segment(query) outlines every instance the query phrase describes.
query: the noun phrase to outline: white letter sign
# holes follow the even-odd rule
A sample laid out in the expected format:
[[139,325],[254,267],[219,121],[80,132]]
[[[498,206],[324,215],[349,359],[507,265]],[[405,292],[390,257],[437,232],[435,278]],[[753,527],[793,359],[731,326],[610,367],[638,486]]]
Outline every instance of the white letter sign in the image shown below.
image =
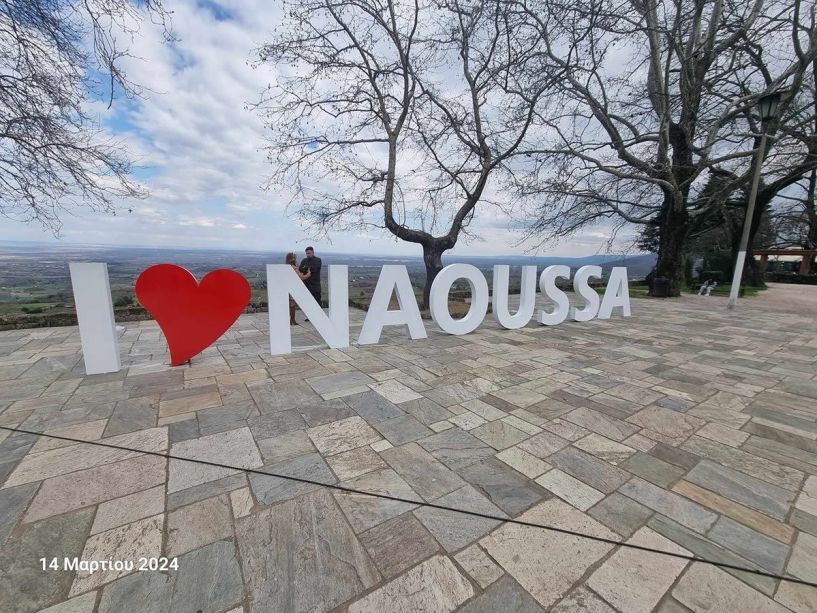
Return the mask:
[[536,292],[536,266],[522,266],[519,306],[514,316],[510,314],[508,305],[509,297],[509,275],[510,267],[506,265],[495,265],[493,272],[493,288],[492,301],[494,318],[503,327],[509,329],[516,329],[521,328],[528,324],[532,317],[535,308]]
[[563,322],[566,318],[568,314],[570,305],[566,293],[556,286],[556,278],[564,278],[569,280],[570,276],[570,268],[565,265],[552,265],[544,269],[539,280],[541,293],[555,303],[554,310],[549,313],[540,309],[539,318],[539,322],[545,325],[557,325]]
[[[466,264],[452,264],[442,269],[432,283],[430,295],[430,309],[432,318],[443,331],[450,334],[459,335],[467,334],[477,328],[486,316],[489,299],[489,291],[487,281],[479,269],[472,265]],[[469,283],[471,292],[471,303],[468,313],[460,319],[455,319],[451,317],[448,307],[448,297],[452,284],[461,277]]]
[[[375,344],[379,342],[383,327],[387,325],[405,325],[411,339],[419,339],[427,337],[415,295],[405,265],[384,265],[381,270],[375,290],[358,339],[358,344]],[[392,295],[395,291],[400,309],[394,310],[388,310]]]
[[622,307],[622,316],[629,317],[631,314],[627,270],[624,266],[612,268],[598,314],[599,319],[610,319],[613,307]]
[[585,300],[585,306],[581,309],[574,307],[572,313],[572,318],[576,321],[588,321],[594,319],[599,309],[599,295],[595,290],[589,286],[589,278],[594,277],[601,278],[602,274],[601,266],[589,265],[580,268],[576,273],[573,280],[574,291]]
[[70,262],[69,268],[79,329],[86,374],[100,374],[120,371],[121,368],[107,266],[105,263],[82,263]]
[[291,352],[291,336],[289,323],[289,298],[290,294],[301,309],[330,348],[344,348],[349,347],[348,265],[330,265],[328,277],[329,303],[328,316],[307,289],[290,265],[286,264],[267,265],[267,283],[270,336],[270,348],[272,355],[286,354]]

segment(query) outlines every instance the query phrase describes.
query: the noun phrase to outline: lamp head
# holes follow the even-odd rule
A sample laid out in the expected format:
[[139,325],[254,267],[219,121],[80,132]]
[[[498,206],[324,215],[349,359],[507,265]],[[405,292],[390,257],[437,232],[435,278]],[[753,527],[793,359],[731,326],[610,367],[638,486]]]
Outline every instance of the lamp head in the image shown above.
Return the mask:
[[766,122],[766,121],[777,118],[779,103],[782,97],[782,91],[773,91],[773,92],[760,96],[758,100],[758,105],[759,111],[762,121]]

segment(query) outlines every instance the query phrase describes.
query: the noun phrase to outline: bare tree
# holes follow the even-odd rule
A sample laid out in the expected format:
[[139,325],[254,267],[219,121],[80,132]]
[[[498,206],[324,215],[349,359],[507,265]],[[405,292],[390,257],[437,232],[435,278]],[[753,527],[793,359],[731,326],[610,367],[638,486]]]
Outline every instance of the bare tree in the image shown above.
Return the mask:
[[[116,198],[144,196],[143,190],[130,177],[130,162],[121,146],[105,137],[88,110],[90,100],[107,100],[109,106],[118,92],[128,96],[139,95],[139,88],[128,80],[120,62],[129,54],[119,38],[134,36],[142,16],[136,4],[128,0],[87,0],[80,2],[65,0],[0,0],[0,215],[24,222],[34,221],[56,233],[60,229],[60,213],[80,206],[113,213]],[[167,26],[169,15],[158,0],[147,0],[144,4],[153,20],[163,26],[166,35],[170,36]]]
[[[680,294],[686,238],[720,210],[720,202],[749,182],[753,152],[759,141],[760,123],[753,109],[757,94],[788,86],[791,90],[782,103],[785,118],[794,117],[790,111],[817,49],[812,6],[801,0],[675,0],[570,0],[543,0],[529,7],[533,21],[546,12],[558,18],[559,27],[571,41],[582,41],[575,62],[561,62],[567,76],[562,82],[563,114],[544,118],[554,131],[555,142],[542,146],[535,171],[516,184],[520,194],[528,198],[538,195],[549,199],[538,207],[532,232],[550,237],[569,235],[585,225],[603,222],[615,225],[652,223],[657,226],[658,259],[653,275],[668,278],[670,295]],[[703,191],[712,173],[729,173],[733,178],[721,193]],[[769,170],[786,165],[781,140],[772,138],[769,144],[781,153],[770,157]],[[559,64],[560,48],[548,47],[548,59]],[[774,128],[784,130],[787,118]]]
[[423,296],[427,306],[430,286],[442,266],[442,253],[454,247],[461,235],[468,235],[479,202],[497,207],[501,214],[511,201],[495,192],[500,184],[498,177],[510,175],[518,158],[529,155],[530,139],[537,126],[536,119],[559,72],[541,53],[542,30],[530,22],[523,7],[506,0],[432,0],[421,5],[418,0],[311,0],[286,3],[287,21],[269,44],[260,49],[260,62],[274,64],[281,73],[257,106],[271,128],[269,152],[274,169],[272,183],[292,189],[301,217],[322,233],[338,227],[388,230],[395,238],[421,245],[427,273]]

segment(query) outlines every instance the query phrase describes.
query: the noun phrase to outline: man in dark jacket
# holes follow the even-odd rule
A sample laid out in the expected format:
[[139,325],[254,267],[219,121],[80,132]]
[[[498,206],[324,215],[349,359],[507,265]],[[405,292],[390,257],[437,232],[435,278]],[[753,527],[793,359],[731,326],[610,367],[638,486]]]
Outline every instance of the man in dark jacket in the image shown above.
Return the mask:
[[315,256],[313,247],[310,246],[305,249],[306,257],[300,262],[299,270],[305,274],[308,270],[311,271],[311,276],[303,281],[306,288],[319,304],[322,305],[321,297],[321,269],[322,263],[321,258]]

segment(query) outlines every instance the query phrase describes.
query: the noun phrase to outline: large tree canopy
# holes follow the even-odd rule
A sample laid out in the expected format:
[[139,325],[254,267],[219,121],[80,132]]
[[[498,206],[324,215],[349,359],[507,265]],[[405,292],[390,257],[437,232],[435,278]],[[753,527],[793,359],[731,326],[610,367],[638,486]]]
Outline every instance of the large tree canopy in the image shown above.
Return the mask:
[[[110,105],[118,91],[127,96],[139,95],[139,87],[128,80],[120,62],[129,52],[122,42],[136,33],[142,14],[136,3],[129,0],[87,0],[80,2],[65,0],[0,0],[0,215],[24,222],[34,221],[55,232],[60,228],[60,213],[80,206],[111,213],[118,198],[143,196],[143,190],[130,176],[131,164],[122,146],[106,137],[88,110],[89,100],[104,100]],[[147,0],[142,4],[167,34],[167,14],[159,0]]]
[[543,31],[529,19],[525,8],[513,1],[309,0],[285,4],[287,18],[272,41],[260,50],[260,62],[274,65],[279,75],[257,107],[266,119],[270,130],[269,150],[274,180],[295,191],[294,201],[304,219],[324,232],[333,228],[378,228],[422,247],[427,270],[425,301],[432,281],[442,266],[441,254],[454,247],[461,235],[467,234],[479,204],[506,207],[511,200],[497,195],[498,177],[510,175],[517,159],[529,154],[537,120],[561,71],[541,54]]

